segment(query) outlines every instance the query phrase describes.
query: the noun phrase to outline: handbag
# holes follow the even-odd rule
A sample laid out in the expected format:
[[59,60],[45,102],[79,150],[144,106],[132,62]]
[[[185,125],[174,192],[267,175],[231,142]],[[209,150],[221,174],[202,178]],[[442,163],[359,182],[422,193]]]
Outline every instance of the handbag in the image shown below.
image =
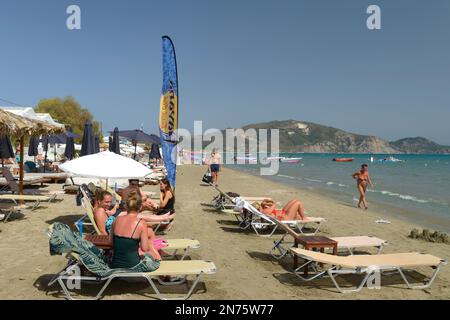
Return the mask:
[[208,168],[206,172],[203,176],[202,178],[202,182],[209,184],[212,182],[212,178],[210,170],[210,168]]

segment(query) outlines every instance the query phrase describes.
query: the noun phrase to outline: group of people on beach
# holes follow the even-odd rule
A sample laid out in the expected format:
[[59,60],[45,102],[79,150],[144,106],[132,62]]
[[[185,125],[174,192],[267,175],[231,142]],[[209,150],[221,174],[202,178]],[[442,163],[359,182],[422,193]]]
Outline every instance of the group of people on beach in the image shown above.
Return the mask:
[[[258,209],[263,213],[271,215],[280,220],[306,220],[307,218],[304,212],[304,207],[301,201],[297,199],[292,199],[281,209],[276,209],[276,203],[271,199],[265,199],[258,205]],[[357,189],[360,195],[358,203],[358,208],[362,208],[364,204],[364,209],[368,210],[368,206],[366,198],[366,192],[369,185],[373,188],[373,184],[369,173],[367,164],[362,164],[360,170],[352,174],[352,178],[357,180]],[[219,171],[220,171],[221,155],[215,147],[211,153],[208,163],[212,178],[212,184],[218,187]]]
[[114,247],[111,267],[116,268],[130,268],[136,265],[144,254],[149,254],[154,260],[161,260],[160,251],[165,244],[156,237],[153,228],[154,225],[162,222],[166,222],[166,229],[169,229],[175,216],[174,209],[175,196],[168,179],[164,178],[159,182],[160,191],[159,204],[151,199],[150,195],[140,190],[138,179],[129,179],[129,185],[121,192],[122,198],[120,204],[117,200],[113,206],[113,195],[112,193],[102,189],[96,191],[94,203],[94,218],[101,235],[108,235],[112,249]]

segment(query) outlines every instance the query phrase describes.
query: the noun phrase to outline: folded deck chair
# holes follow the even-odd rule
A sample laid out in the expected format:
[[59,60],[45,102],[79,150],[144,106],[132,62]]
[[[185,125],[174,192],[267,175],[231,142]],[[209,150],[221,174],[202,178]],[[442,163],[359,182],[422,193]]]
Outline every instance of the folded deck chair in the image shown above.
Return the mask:
[[[345,237],[332,237],[331,239],[338,243],[338,250],[345,251],[351,255],[355,249],[364,248],[372,248],[372,247],[377,249],[377,254],[381,253],[384,246],[389,243],[385,240],[371,236],[349,236]],[[303,236],[303,235],[296,232],[288,225],[279,221],[275,218],[274,221],[278,226],[278,228],[286,232],[278,241],[274,241],[270,251],[271,256],[276,259],[280,259],[290,253],[289,248],[291,247],[295,247],[295,244],[299,238]],[[285,241],[287,236],[293,237],[294,241],[289,243]],[[290,245],[288,248],[284,245],[288,243]]]
[[[305,264],[294,271],[297,276],[304,281],[310,281],[318,278],[326,274],[330,277],[337,290],[342,293],[346,293],[359,292],[366,284],[370,287],[374,278],[383,276],[398,272],[409,289],[425,289],[431,286],[442,266],[447,264],[446,260],[427,254],[414,252],[408,253],[381,254],[375,255],[360,255],[340,256],[296,248],[290,248],[291,251],[298,256],[306,260]],[[404,271],[408,269],[420,268],[421,267],[431,267],[434,271],[428,281],[421,285],[412,285],[406,277]],[[336,280],[336,276],[350,274],[362,275],[363,279],[358,286],[348,289],[344,289],[340,287]],[[310,264],[316,265],[319,263],[325,265],[322,271],[319,271],[313,276],[306,278],[300,270]]]
[[[212,205],[217,209],[222,211],[231,209],[235,208],[235,205],[234,198],[229,195],[229,194],[224,192],[216,186],[210,183],[210,186],[213,186],[219,194],[214,197],[212,201]],[[250,202],[262,201],[266,199],[272,199],[269,197],[259,197],[245,196],[239,195],[240,198]]]
[[[193,239],[165,239],[167,242],[167,246],[162,249],[164,252],[169,251],[173,252],[167,257],[172,258],[176,258],[179,251],[184,252],[179,260],[184,260],[188,253],[189,249],[196,249],[200,248],[200,241]],[[86,209],[86,215],[81,218],[74,223],[79,232],[83,225],[89,225],[93,227],[96,235],[100,235],[100,231],[95,221],[94,212],[92,206],[88,197],[85,192],[81,189],[83,195],[82,200],[83,207]],[[88,218],[89,222],[83,221]]]
[[[257,235],[262,236],[269,237],[273,235],[278,228],[280,224],[278,222],[288,225],[295,226],[300,233],[304,235],[315,235],[319,230],[322,224],[326,222],[326,219],[319,217],[308,217],[308,219],[302,220],[296,220],[292,221],[286,220],[280,221],[273,217],[262,213],[250,204],[249,202],[238,197],[239,198],[235,198],[236,206],[238,208],[249,213],[243,218],[243,222],[241,224],[241,229],[247,229],[250,227],[254,230]],[[304,227],[309,224],[316,224],[315,228],[312,233],[307,233],[303,232]],[[269,234],[261,235],[259,231],[263,229],[269,229]]]
[[[192,295],[203,274],[212,274],[216,273],[216,268],[213,262],[198,260],[168,261],[156,261],[147,256],[136,266],[131,269],[111,269],[107,264],[103,250],[94,247],[87,241],[81,240],[66,226],[57,222],[49,230],[48,234],[50,238],[50,250],[51,254],[59,254],[66,253],[66,256],[69,260],[68,264],[52,278],[48,284],[49,287],[57,281],[60,285],[67,299],[74,300],[67,284],[73,284],[80,280],[80,290],[82,287],[81,282],[105,282],[94,299],[98,299],[102,297],[105,290],[114,278],[142,278],[146,279],[158,298],[162,300],[186,300]],[[163,276],[181,276],[185,278],[189,276],[194,276],[194,280],[187,293],[183,296],[174,298],[165,296],[161,293],[155,283]],[[84,275],[81,267],[85,267],[89,273]],[[56,236],[53,228],[56,228]],[[142,271],[144,270],[154,270],[152,271]]]

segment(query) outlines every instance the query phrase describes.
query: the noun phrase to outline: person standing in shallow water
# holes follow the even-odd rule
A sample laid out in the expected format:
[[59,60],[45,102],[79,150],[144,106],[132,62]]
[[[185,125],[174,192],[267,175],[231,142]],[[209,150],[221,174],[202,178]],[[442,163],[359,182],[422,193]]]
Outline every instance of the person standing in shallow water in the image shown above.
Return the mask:
[[357,188],[360,194],[360,196],[358,204],[358,208],[362,208],[360,204],[364,204],[364,207],[367,211],[368,207],[366,199],[366,191],[369,184],[372,188],[373,186],[369,173],[367,164],[363,164],[361,167],[361,170],[357,172],[352,175],[353,179],[357,179]]

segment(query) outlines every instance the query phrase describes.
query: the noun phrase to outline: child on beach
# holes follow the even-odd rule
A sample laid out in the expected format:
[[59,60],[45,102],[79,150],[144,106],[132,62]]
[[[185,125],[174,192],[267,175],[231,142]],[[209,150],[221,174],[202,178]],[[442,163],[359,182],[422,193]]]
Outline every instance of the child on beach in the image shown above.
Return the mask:
[[357,179],[357,188],[360,194],[360,196],[358,204],[358,208],[362,208],[360,204],[364,204],[364,206],[367,211],[368,207],[365,195],[369,183],[372,188],[373,186],[369,173],[367,164],[363,164],[361,167],[361,170],[353,174],[352,177],[353,179]]

